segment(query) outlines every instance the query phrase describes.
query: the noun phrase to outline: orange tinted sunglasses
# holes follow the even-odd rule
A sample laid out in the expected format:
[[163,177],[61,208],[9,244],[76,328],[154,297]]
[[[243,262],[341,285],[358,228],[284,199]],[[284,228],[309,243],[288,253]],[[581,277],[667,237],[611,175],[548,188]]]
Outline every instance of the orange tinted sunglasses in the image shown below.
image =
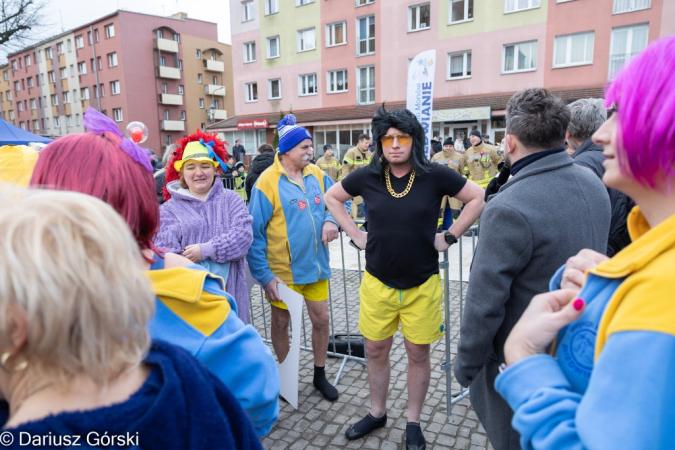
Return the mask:
[[395,139],[397,139],[400,145],[408,145],[411,141],[411,136],[407,134],[402,134],[398,135],[385,135],[381,137],[380,142],[385,146],[389,146],[393,145]]

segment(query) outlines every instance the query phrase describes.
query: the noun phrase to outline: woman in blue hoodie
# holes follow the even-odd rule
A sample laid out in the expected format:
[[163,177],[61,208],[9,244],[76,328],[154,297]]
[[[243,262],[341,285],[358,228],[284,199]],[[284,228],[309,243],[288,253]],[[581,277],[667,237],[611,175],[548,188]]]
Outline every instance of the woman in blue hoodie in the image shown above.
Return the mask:
[[89,448],[200,449],[262,448],[252,424],[232,394],[209,370],[184,350],[162,342],[152,343],[147,325],[154,313],[155,298],[148,279],[142,270],[143,261],[136,242],[124,220],[109,206],[94,197],[72,192],[8,190],[0,194],[0,274],[0,390],[5,401],[0,401],[1,445],[8,448],[77,446]]
[[606,101],[614,113],[593,136],[594,143],[604,146],[604,183],[627,194],[638,205],[629,216],[628,225],[632,243],[611,259],[587,250],[572,258],[553,277],[550,288],[573,287],[577,281],[577,289],[556,290],[535,297],[504,345],[506,365],[496,380],[496,388],[514,410],[513,426],[521,435],[521,446],[526,449],[675,449],[675,440],[672,436],[675,413],[675,309],[672,272],[675,262],[675,91],[675,37],[667,37],[653,43],[624,67],[607,89]]

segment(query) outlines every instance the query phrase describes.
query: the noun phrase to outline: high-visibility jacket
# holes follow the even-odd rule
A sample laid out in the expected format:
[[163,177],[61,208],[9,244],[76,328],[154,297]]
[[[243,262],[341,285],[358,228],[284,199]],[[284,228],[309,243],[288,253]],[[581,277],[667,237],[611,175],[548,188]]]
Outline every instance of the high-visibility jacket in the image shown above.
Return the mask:
[[337,182],[341,167],[337,159],[331,156],[324,156],[318,159],[316,164],[335,182]]
[[247,172],[241,172],[240,176],[234,178],[234,190],[246,203],[247,199],[248,201],[245,188],[245,181],[247,177]]
[[358,147],[354,147],[349,149],[345,155],[343,161],[340,179],[344,178],[353,171],[370,163],[371,158],[368,152],[362,152]]
[[473,146],[466,150],[465,155],[468,161],[469,173],[469,179],[477,183],[485,189],[492,178],[494,178],[498,171],[498,165],[503,161],[503,157],[498,153],[496,147],[483,143],[477,146]]

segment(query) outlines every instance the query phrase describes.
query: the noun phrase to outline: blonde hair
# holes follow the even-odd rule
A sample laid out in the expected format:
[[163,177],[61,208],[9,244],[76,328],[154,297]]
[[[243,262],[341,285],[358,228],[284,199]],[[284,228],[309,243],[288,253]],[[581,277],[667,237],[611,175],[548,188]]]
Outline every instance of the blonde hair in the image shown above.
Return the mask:
[[154,313],[155,299],[143,270],[143,260],[137,244],[124,220],[108,205],[94,197],[72,192],[5,188],[0,190],[0,323],[0,336],[7,337],[11,331],[12,310],[25,314],[27,325],[27,341],[17,358],[27,360],[32,374],[56,382],[63,382],[76,375],[86,374],[96,382],[105,384],[118,376],[125,370],[141,363],[148,351],[151,342],[147,326]]

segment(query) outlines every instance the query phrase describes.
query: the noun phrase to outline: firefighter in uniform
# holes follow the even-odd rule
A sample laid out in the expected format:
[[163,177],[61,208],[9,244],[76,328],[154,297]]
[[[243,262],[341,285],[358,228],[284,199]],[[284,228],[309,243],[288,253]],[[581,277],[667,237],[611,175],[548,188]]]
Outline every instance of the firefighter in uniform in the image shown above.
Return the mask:
[[475,182],[485,189],[489,183],[496,175],[498,171],[498,166],[503,162],[503,158],[494,146],[486,144],[483,142],[481,133],[477,130],[473,130],[470,134],[469,138],[472,145],[465,153],[468,164],[469,179]]
[[333,151],[330,145],[327,144],[323,146],[324,152],[324,156],[318,159],[316,163],[333,181],[333,182],[337,182],[341,167],[337,159],[332,157]]
[[[466,156],[454,150],[454,144],[452,138],[447,138],[443,143],[442,151],[436,154],[432,157],[431,161],[435,163],[446,165],[454,170],[460,175],[464,175],[468,166]],[[439,226],[446,230],[459,215],[463,206],[463,202],[451,197],[445,196],[442,201],[441,207],[441,211],[439,215]],[[448,205],[452,214],[446,214]]]
[[[344,157],[342,167],[340,179],[345,178],[348,174],[357,169],[370,163],[371,157],[369,152],[369,148],[371,141],[370,136],[366,134],[361,134],[358,138],[357,146],[348,150]],[[351,215],[352,219],[362,219],[365,215],[365,210],[362,197],[358,196],[353,199],[351,210]]]

